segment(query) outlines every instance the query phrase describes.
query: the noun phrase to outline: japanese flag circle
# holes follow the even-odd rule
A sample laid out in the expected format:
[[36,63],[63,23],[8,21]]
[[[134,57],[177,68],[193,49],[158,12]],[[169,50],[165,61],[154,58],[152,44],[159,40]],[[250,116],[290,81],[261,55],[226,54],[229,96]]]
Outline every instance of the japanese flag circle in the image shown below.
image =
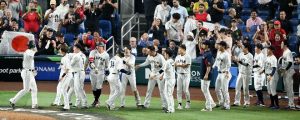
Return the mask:
[[28,48],[27,43],[28,45],[29,40],[28,37],[22,35],[18,35],[14,37],[11,42],[11,46],[14,51],[19,52],[25,52]]

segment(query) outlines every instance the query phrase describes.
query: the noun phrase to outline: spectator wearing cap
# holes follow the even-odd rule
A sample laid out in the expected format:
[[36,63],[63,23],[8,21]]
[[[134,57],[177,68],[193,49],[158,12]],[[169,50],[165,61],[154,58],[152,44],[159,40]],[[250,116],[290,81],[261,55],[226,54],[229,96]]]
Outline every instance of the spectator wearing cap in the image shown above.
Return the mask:
[[253,9],[251,12],[251,16],[250,17],[246,22],[246,31],[249,32],[250,32],[250,28],[253,26],[256,26],[262,24],[263,20],[259,17],[257,15],[257,11]]
[[42,54],[47,55],[55,55],[54,51],[57,46],[56,45],[56,40],[53,35],[54,30],[51,28],[46,28],[48,29],[44,31],[40,31],[43,32],[42,35],[39,40],[38,49],[39,51],[43,50]]
[[182,23],[178,20],[180,20],[180,15],[179,13],[176,13],[172,14],[172,19],[167,22],[165,26],[167,33],[167,37],[169,41],[172,40],[173,40],[178,46],[180,42],[181,42],[183,38],[183,30],[182,32],[183,27]]
[[229,15],[228,13],[228,16],[225,17],[224,15],[224,22],[225,26],[230,27],[231,27],[232,23],[231,25],[233,19],[237,18],[236,17],[237,12],[236,11],[234,8],[230,8],[228,11]]
[[138,40],[138,46],[144,48],[146,48],[148,46],[152,46],[153,45],[152,41],[149,40],[149,36],[148,33],[143,33],[142,37],[141,35],[139,42]]
[[231,25],[230,30],[232,31],[231,36],[233,40],[233,42],[239,39],[242,39],[242,32],[237,26],[238,22],[237,24],[237,21],[234,19],[231,20]]
[[21,14],[22,16],[23,7],[22,3],[18,0],[10,0],[8,4],[8,10],[9,8],[12,12],[12,14],[13,18],[15,18],[18,22],[20,19]]
[[54,50],[56,54],[58,53],[59,49],[63,46],[67,46],[68,48],[68,46],[64,39],[64,34],[61,32],[57,32],[56,35],[56,40],[55,38],[56,42],[56,46],[55,50]]
[[167,49],[172,52],[172,56],[171,56],[174,60],[176,58],[178,51],[178,47],[176,45],[174,41],[170,41],[169,43],[169,47]]
[[281,24],[283,30],[284,29],[287,35],[290,33],[293,33],[293,29],[291,28],[292,26],[289,20],[288,20],[286,16],[286,12],[282,10],[281,12],[280,10],[279,20]]
[[[231,5],[232,7],[233,8],[237,11],[242,11],[243,9],[243,1],[241,0],[233,0]],[[234,18],[240,18],[241,14],[240,16],[241,12],[236,12],[236,17]]]
[[153,22],[153,23],[148,33],[150,34],[151,37],[152,35],[152,39],[157,39],[161,42],[159,43],[165,43],[165,35],[164,35],[166,32],[165,27],[162,23],[160,19],[155,19]]
[[269,34],[269,38],[272,44],[274,42],[275,38],[275,34],[278,33],[279,33],[282,39],[286,39],[287,37],[286,35],[286,31],[285,30],[281,28],[281,25],[280,21],[276,20],[275,22],[274,20],[274,29],[271,30]]
[[86,17],[86,21],[85,19],[84,24],[86,31],[89,31],[93,33],[93,32],[98,31],[99,31],[99,26],[98,24],[94,24],[95,22],[95,20],[99,20],[99,18],[101,14],[101,9],[99,8],[95,5],[93,4],[95,3],[90,3],[90,5],[86,8],[88,9],[85,9],[84,13]]
[[269,11],[269,15],[267,19],[267,20],[271,20],[274,19],[275,15],[276,8],[274,4],[273,0],[258,0],[259,7],[263,9],[267,8]]
[[221,21],[223,18],[223,16],[225,12],[223,0],[213,0],[213,1],[208,12],[211,16],[212,14],[211,19],[211,21],[212,23],[221,22]]
[[189,35],[189,32],[193,32],[196,33],[197,27],[197,20],[195,20],[195,18],[194,13],[190,12],[189,13],[189,17],[187,19],[185,24],[184,25],[184,38],[182,39],[186,40],[187,38],[186,37],[188,33]]
[[157,5],[154,12],[154,20],[156,19],[160,19],[163,25],[166,25],[164,24],[168,21],[168,17],[170,16],[171,7],[167,4],[167,0],[161,0],[161,4]]
[[24,26],[25,32],[37,33],[39,30],[40,25],[42,20],[42,15],[41,17],[39,13],[38,13],[36,8],[33,2],[30,2],[28,8],[28,10],[22,17],[24,21]]
[[66,33],[68,34],[72,34],[76,36],[78,35],[79,25],[81,24],[82,20],[81,18],[80,20],[80,16],[79,14],[75,12],[75,8],[73,7],[76,7],[72,4],[70,4],[69,8],[69,12],[66,14],[64,18],[65,18],[63,24],[66,28]]
[[198,45],[198,41],[195,39],[194,38],[194,34],[191,32],[189,32],[186,37],[187,38],[183,41],[182,45],[183,43],[186,47],[186,52],[189,53],[189,54],[191,58],[191,59],[195,59],[196,57],[196,45]]
[[64,18],[65,17],[61,15],[60,12],[59,13],[56,9],[56,2],[55,0],[51,0],[50,3],[50,9],[46,10],[44,18],[44,20],[48,22],[47,26],[55,30],[56,32],[59,31],[62,24],[62,22]]
[[178,13],[180,16],[179,20],[182,25],[185,23],[185,19],[188,17],[188,13],[186,8],[180,5],[180,1],[178,0],[173,0],[173,7],[171,8],[171,12],[170,12],[173,17],[174,12],[175,13]]
[[196,19],[196,20],[205,22],[210,21],[211,21],[211,17],[209,13],[206,12],[207,9],[206,9],[204,4],[200,4],[199,7],[198,11],[196,12],[194,11]]

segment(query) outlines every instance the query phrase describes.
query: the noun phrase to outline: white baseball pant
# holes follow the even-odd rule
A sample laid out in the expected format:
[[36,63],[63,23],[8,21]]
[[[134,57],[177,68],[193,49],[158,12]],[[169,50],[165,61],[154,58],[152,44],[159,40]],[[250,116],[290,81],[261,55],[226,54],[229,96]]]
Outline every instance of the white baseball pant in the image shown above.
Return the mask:
[[152,78],[150,81],[150,79],[148,80],[147,91],[144,103],[144,105],[147,109],[150,105],[152,94],[153,91],[156,84],[157,82],[159,90],[161,99],[162,107],[166,107],[166,99],[164,93],[164,82],[166,81],[162,80],[159,80],[159,73],[149,73],[156,76],[155,77],[152,81]]
[[141,99],[137,90],[136,81],[136,75],[135,73],[131,73],[131,75],[127,75],[123,73],[121,75],[121,80],[122,78],[121,82],[122,86],[121,97],[121,106],[125,106],[125,99],[126,89],[128,82],[129,81],[131,88],[132,92],[136,92],[135,101],[136,99],[136,104],[139,105],[141,100]]
[[268,94],[270,94],[274,96],[277,95],[276,88],[277,88],[278,78],[278,73],[276,72],[273,76],[271,80],[268,80],[268,76],[267,79],[267,88]]
[[72,79],[71,75],[73,74],[69,73],[64,77],[65,78],[60,81],[61,85],[60,93],[63,95],[64,101],[64,107],[62,108],[66,109],[70,109],[69,102],[68,92],[68,88],[70,84],[71,79]]
[[114,104],[116,99],[121,95],[122,86],[119,78],[119,74],[115,74],[113,75],[109,75],[107,79],[109,83],[110,87],[110,92],[109,99],[105,102],[112,108],[114,108]]
[[212,108],[216,106],[216,105],[211,95],[209,90],[210,82],[209,80],[201,80],[201,89],[204,95],[206,100],[205,107],[207,109],[212,110]]
[[239,73],[238,77],[237,78],[235,92],[235,100],[234,104],[236,105],[240,105],[241,93],[241,89],[243,85],[244,101],[244,105],[249,105],[250,103],[249,89],[249,85],[251,77],[251,73],[247,74]]
[[35,80],[33,71],[23,69],[21,72],[21,76],[23,81],[23,89],[18,92],[15,96],[15,97],[10,99],[10,102],[14,103],[14,104],[27,93],[30,91],[31,91],[32,103],[32,107],[36,107],[38,103],[37,98],[37,90],[38,92],[36,82]]
[[178,74],[177,75],[177,97],[178,103],[182,103],[182,92],[184,92],[186,99],[186,101],[190,101],[190,94],[189,90],[190,78],[190,74],[184,74],[180,73]]
[[175,112],[174,101],[173,93],[175,85],[176,80],[174,79],[164,79],[165,81],[165,88],[164,93],[166,100],[166,102],[167,110],[172,113]]
[[74,88],[76,99],[77,99],[76,106],[79,106],[80,101],[81,103],[81,104],[83,107],[87,106],[87,100],[86,95],[84,89],[84,88],[85,72],[83,71],[79,71],[81,72],[73,72],[74,82]]
[[264,73],[260,74],[259,72],[254,72],[254,87],[256,91],[261,90],[262,90],[263,85],[264,87],[265,80],[266,76],[265,78],[266,75]]
[[219,103],[219,105],[223,105],[225,108],[230,109],[230,98],[228,90],[229,84],[231,77],[232,77],[230,72],[229,71],[226,79],[226,73],[219,73],[217,77],[215,85],[215,89]]
[[105,77],[104,72],[105,71],[96,71],[98,72],[96,75],[95,70],[92,70],[90,73],[90,78],[91,82],[92,90],[95,91],[98,89],[102,89],[103,82]]
[[294,103],[294,98],[293,83],[293,74],[296,72],[293,70],[289,70],[285,72],[283,76],[283,81],[285,90],[287,93],[287,94],[289,101],[288,105],[291,107],[296,105]]

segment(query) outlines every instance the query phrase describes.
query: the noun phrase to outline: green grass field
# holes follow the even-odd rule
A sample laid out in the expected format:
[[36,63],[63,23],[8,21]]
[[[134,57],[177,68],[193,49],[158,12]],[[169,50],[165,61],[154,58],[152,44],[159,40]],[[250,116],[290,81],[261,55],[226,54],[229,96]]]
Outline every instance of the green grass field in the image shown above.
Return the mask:
[[[131,96],[127,97],[126,102],[127,106],[123,109],[119,109],[118,111],[107,111],[107,110],[103,103],[109,97],[105,95],[106,96],[101,96],[101,108],[91,108],[84,112],[96,113],[114,116],[120,118],[128,120],[296,120],[300,118],[300,111],[275,110],[271,110],[267,108],[263,108],[254,106],[247,108],[239,107],[235,107],[228,111],[221,110],[220,108],[216,108],[211,112],[203,112],[199,111],[204,107],[204,101],[192,101],[192,108],[188,110],[185,109],[181,110],[176,110],[175,113],[171,114],[162,113],[160,105],[160,98],[153,98],[151,105],[149,109],[137,109],[134,104],[135,104],[134,98]],[[51,102],[54,101],[55,93],[43,92],[38,92],[38,99],[39,105],[42,109],[46,109],[59,110],[58,108],[54,107],[50,107]],[[8,100],[16,94],[16,92],[6,92],[0,91],[0,106],[9,106]],[[16,104],[17,108],[20,107],[31,107],[31,97],[29,93]],[[91,103],[94,97],[90,94],[88,94],[88,102]],[[80,112],[80,109],[73,109],[69,111],[76,112]],[[119,105],[119,101],[117,101],[116,105]]]

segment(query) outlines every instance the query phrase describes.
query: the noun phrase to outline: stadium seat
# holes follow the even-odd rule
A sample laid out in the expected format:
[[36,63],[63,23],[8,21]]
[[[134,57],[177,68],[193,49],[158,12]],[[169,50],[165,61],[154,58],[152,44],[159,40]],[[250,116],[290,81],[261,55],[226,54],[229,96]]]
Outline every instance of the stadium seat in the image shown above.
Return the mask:
[[296,25],[293,25],[292,28],[292,29],[295,34],[298,30]]
[[99,21],[99,25],[101,32],[101,36],[106,39],[110,37],[112,33],[112,26],[110,21],[106,20],[101,20]]
[[224,5],[224,9],[228,9],[229,6],[227,1],[223,1]]
[[243,0],[243,7],[245,8],[249,8],[249,0]]
[[265,20],[269,17],[267,16],[260,16],[261,19],[265,21],[267,21]]
[[299,24],[299,20],[297,19],[290,19],[290,22],[292,26],[297,26]]
[[298,43],[298,36],[294,35],[290,35],[288,40],[289,44],[294,44]]
[[242,15],[245,16],[250,16],[251,12],[251,10],[247,8],[246,8],[242,10]]
[[270,13],[266,10],[258,10],[258,16],[268,16],[269,14]]
[[73,44],[75,36],[74,34],[66,34],[65,33],[64,38],[67,44],[71,46]]

